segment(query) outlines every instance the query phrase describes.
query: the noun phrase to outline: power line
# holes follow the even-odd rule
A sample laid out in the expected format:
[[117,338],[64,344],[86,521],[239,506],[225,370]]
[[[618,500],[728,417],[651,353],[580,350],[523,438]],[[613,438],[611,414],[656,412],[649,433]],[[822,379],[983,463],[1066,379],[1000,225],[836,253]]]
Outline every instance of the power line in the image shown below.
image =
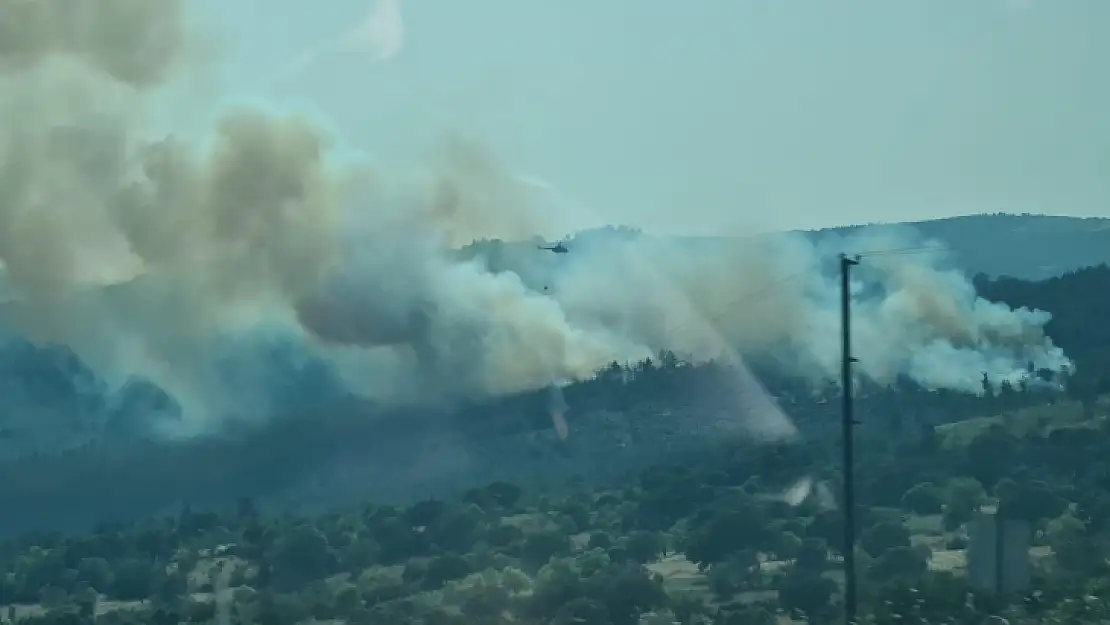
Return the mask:
[[850,255],[857,258],[866,257],[896,256],[928,253],[948,253],[952,251],[948,248],[935,246],[897,248],[882,250],[875,250],[860,252]]

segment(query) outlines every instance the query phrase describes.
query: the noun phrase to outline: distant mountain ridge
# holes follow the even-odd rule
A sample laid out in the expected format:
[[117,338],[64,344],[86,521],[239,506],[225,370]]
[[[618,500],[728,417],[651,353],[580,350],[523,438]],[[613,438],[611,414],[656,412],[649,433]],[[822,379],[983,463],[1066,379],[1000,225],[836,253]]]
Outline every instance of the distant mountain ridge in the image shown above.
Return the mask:
[[[0,458],[73,446],[104,435],[126,441],[128,432],[141,431],[153,414],[173,414],[177,409],[176,402],[158,387],[138,377],[117,391],[108,388],[103,380],[65,347],[32,345],[21,337],[4,335],[0,341],[0,387],[7,402],[0,414]],[[902,224],[916,228],[925,238],[939,240],[953,251],[956,264],[970,275],[1007,276],[1027,280],[1043,280],[1091,266],[1110,263],[1110,219],[997,214],[950,218]],[[229,351],[221,365],[222,376],[231,386],[270,389],[278,404],[296,412],[343,394],[324,364],[307,359],[292,346],[275,344],[256,346],[252,357],[247,345],[229,345]],[[629,228],[606,228],[579,233],[567,242],[573,252],[574,241],[639,236]],[[496,254],[488,254],[490,248],[531,248],[536,242],[484,242],[478,242],[458,252],[462,257],[485,250],[491,263]],[[882,225],[874,224],[817,230],[803,233],[814,238],[849,235]],[[237,379],[238,361],[249,356],[268,363],[264,371],[253,366],[257,379]],[[732,245],[735,241],[719,237],[682,237],[682,245]],[[125,284],[98,290],[98,295],[108,297],[125,296],[129,288]],[[1037,302],[1052,311],[1056,302]]]
[[[1083,268],[1110,263],[1110,218],[1083,218],[1060,216],[998,213],[909,222],[902,225],[914,227],[925,237],[943,242],[955,253],[957,263],[968,275],[983,274],[992,277],[1006,276],[1030,280],[1043,280]],[[869,224],[817,230],[812,233],[848,235],[879,224]]]
[[[964,216],[909,222],[870,223],[811,230],[790,231],[805,236],[815,242],[832,237],[846,237],[872,230],[895,227],[914,228],[924,240],[937,240],[953,252],[952,262],[970,277],[980,274],[993,278],[1006,276],[1027,280],[1042,280],[1087,267],[1110,264],[1110,218],[1085,218],[1062,216],[996,213]],[[638,230],[625,227],[606,227],[575,233],[564,240],[572,250],[575,242],[608,240],[638,236]],[[673,236],[657,235],[659,239],[672,240],[683,246],[731,245],[743,239],[739,237],[711,236]],[[460,250],[463,257],[481,252],[492,259],[488,245],[498,244],[509,250],[543,242],[538,240],[527,242],[505,242],[479,241]]]
[[[234,346],[223,369],[231,386],[255,385],[286,410],[256,409],[268,418],[267,427],[233,432],[231,436],[174,445],[143,441],[143,424],[174,401],[155,385],[140,379],[113,391],[69,349],[36,346],[17,336],[0,340],[0,386],[6,401],[0,416],[0,472],[18,479],[5,480],[0,499],[22,512],[0,521],[0,534],[13,527],[35,527],[64,518],[78,525],[100,518],[128,518],[171,509],[177,498],[215,505],[241,495],[264,496],[276,504],[328,504],[367,497],[400,498],[418,485],[426,496],[491,479],[563,480],[587,469],[593,477],[617,480],[638,463],[702,452],[703,442],[722,439],[721,410],[702,377],[674,387],[649,379],[628,394],[601,393],[604,382],[594,381],[566,388],[576,433],[563,445],[550,430],[546,390],[440,413],[418,410],[399,412],[344,396],[323,364],[304,360],[292,344],[255,345],[262,353],[248,354],[249,345]],[[913,224],[927,237],[940,239],[962,258],[967,272],[994,275],[1062,275],[1045,280],[977,278],[976,289],[987,299],[1047,310],[1054,315],[1047,332],[1090,376],[1086,390],[1077,385],[1070,392],[1110,394],[1110,337],[1105,320],[1110,313],[1110,266],[1076,269],[1084,262],[1106,263],[1110,254],[1108,220],[993,215]],[[798,418],[804,406],[792,400],[789,379],[761,378]],[[836,424],[836,402],[821,402],[807,407],[807,422]],[[270,363],[249,380],[236,379],[237,357]],[[861,226],[810,232],[811,236],[844,235]],[[1051,270],[1036,261],[1050,256],[1052,245],[1060,245]],[[912,409],[894,411],[908,414],[907,425],[921,416]],[[408,457],[421,457],[421,465],[404,465]],[[585,233],[603,238],[622,231]],[[697,367],[676,368],[693,376]],[[502,246],[532,246],[529,241]],[[973,401],[962,395],[950,401]],[[734,244],[720,237],[713,243]],[[643,396],[658,393],[652,403]],[[448,418],[452,428],[439,427]]]

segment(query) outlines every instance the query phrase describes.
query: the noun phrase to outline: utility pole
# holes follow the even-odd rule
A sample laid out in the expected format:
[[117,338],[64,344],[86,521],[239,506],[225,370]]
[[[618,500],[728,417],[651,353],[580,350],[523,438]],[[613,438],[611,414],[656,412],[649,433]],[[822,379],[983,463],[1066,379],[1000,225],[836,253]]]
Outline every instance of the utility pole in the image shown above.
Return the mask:
[[855,532],[854,449],[854,440],[853,429],[856,422],[853,415],[853,393],[852,363],[856,361],[851,352],[851,337],[850,326],[851,316],[850,273],[851,267],[859,263],[859,257],[851,258],[844,254],[840,254],[842,362],[841,376],[842,380],[842,426],[843,472],[844,536],[843,550],[845,585],[844,598],[845,620],[846,625],[855,625],[857,609],[857,586],[854,548],[856,543]]

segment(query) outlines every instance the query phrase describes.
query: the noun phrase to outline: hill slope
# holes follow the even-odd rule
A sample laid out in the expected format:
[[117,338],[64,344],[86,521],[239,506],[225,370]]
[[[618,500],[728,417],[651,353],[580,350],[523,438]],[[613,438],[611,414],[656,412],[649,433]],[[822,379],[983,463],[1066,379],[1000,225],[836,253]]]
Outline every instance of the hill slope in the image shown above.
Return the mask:
[[[35,452],[48,452],[103,438],[123,441],[156,411],[173,409],[173,401],[153,385],[139,380],[114,392],[67,349],[41,348],[17,339],[0,343],[0,386],[7,400],[4,413],[0,415],[0,460]],[[1038,254],[1060,249],[1059,267],[1110,257],[1110,220],[1023,216],[987,215],[913,224],[928,235],[948,242],[971,271],[994,275],[1048,272],[1047,265],[1037,263]],[[1103,266],[1040,281],[980,278],[975,285],[985,297],[1014,305],[1041,308],[1054,314],[1048,332],[1078,363],[1089,393],[1110,392],[1105,372],[1110,370],[1110,339],[1103,321],[1110,316],[1110,270]],[[335,396],[338,391],[325,370],[298,362],[297,354],[283,354],[280,346],[270,346],[265,360],[270,366],[257,383],[266,387],[289,414],[317,415],[323,412],[355,412],[363,418],[374,407],[351,406]],[[539,397],[529,403],[473,409],[487,413],[478,419],[483,424],[472,438],[503,437],[491,417],[499,412],[509,416],[498,422],[511,429],[532,418],[538,430],[547,426],[546,397]],[[368,438],[373,432],[347,433],[332,438],[318,432],[320,454],[306,454],[314,459],[344,446],[341,441]],[[256,467],[260,471],[269,457],[266,450],[281,447],[271,435],[258,453],[267,459]],[[630,413],[625,405],[597,406],[594,412]],[[574,410],[588,410],[593,400],[576,400],[568,390]],[[814,232],[814,236],[850,233],[850,228]],[[651,414],[672,408],[655,405],[642,409]],[[613,437],[599,431],[590,436],[597,441]],[[271,417],[273,412],[260,407],[257,411]],[[227,455],[244,457],[238,450]],[[621,467],[613,467],[611,473],[619,473]],[[249,478],[244,490],[252,490]],[[1093,243],[1106,238],[1102,246]]]
[[[814,242],[833,237],[847,237],[882,228],[907,226],[917,230],[923,239],[940,241],[953,251],[955,264],[969,275],[984,274],[990,277],[1008,276],[1028,280],[1042,280],[1086,267],[1110,263],[1110,218],[1086,218],[1040,215],[1016,215],[999,213],[956,217],[901,223],[854,225],[799,232]],[[567,242],[571,249],[582,240],[634,236],[636,231],[625,228],[602,228],[574,234]],[[736,245],[739,239],[720,236],[706,237],[678,237],[682,245],[694,248],[722,245]],[[530,251],[533,242],[500,244],[506,249],[518,248]],[[477,253],[487,242],[480,242],[463,250],[463,255]],[[488,248],[481,252],[489,256]]]
[[[937,239],[945,243],[955,252],[958,265],[971,275],[982,273],[992,277],[1008,276],[1030,280],[1041,280],[1086,267],[1110,262],[1110,218],[1080,218],[1056,216],[992,214],[957,217],[908,223],[927,238]],[[817,235],[832,233],[844,235],[861,230],[870,226],[851,226],[817,231]]]
[[[446,414],[394,413],[359,402],[319,404],[292,418],[226,441],[201,440],[188,444],[92,445],[61,456],[0,460],[0,473],[14,477],[0,482],[0,498],[11,510],[0,522],[0,532],[53,525],[81,527],[106,516],[127,518],[170,509],[183,498],[206,506],[233,501],[236,496],[253,496],[278,506],[294,501],[317,510],[367,497],[390,501],[455,492],[500,478],[532,487],[553,487],[568,480],[610,484],[624,481],[629,473],[648,464],[701,456],[711,444],[746,438],[734,427],[741,418],[728,396],[721,396],[714,366],[670,366],[644,371],[615,371],[565,389],[572,437],[562,444],[551,430],[546,391],[460,408]],[[1018,305],[1040,305],[1055,315],[1049,332],[1078,362],[1078,382],[1068,392],[1090,412],[1098,394],[1110,393],[1109,337],[1095,332],[1099,320],[1110,317],[1110,268],[1081,270],[1049,281],[981,280],[979,286],[986,295]],[[892,389],[861,389],[856,414],[869,426],[860,429],[860,446],[886,450],[891,435],[909,437],[944,423],[1040,405],[1053,398],[1018,392],[985,399],[954,393],[934,393],[908,386]],[[833,396],[815,397],[797,381],[762,374],[761,379],[810,441],[836,437],[838,403]],[[893,479],[878,466],[897,458],[877,455],[876,465],[861,473],[861,482]],[[888,488],[899,492],[913,485],[900,483]],[[18,446],[19,437],[0,444]]]

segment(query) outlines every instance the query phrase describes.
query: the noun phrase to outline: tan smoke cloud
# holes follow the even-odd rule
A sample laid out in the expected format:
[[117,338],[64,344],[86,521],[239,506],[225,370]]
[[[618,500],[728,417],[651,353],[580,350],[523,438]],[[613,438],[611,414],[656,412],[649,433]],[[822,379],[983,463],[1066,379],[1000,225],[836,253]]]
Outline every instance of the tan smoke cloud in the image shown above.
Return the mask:
[[184,25],[183,0],[162,0],[155,2],[140,0],[98,0],[91,2],[70,2],[66,0],[13,0],[4,4],[0,28],[0,64],[6,74],[32,70],[52,57],[64,55],[85,60],[90,68],[104,72],[119,82],[143,89],[163,82],[185,56],[187,35]]
[[[211,360],[230,332],[261,327],[281,329],[342,368],[356,389],[379,397],[422,398],[432,391],[469,396],[541,388],[560,380],[586,377],[609,363],[640,359],[667,348],[700,360],[723,356],[743,367],[736,352],[771,352],[784,347],[807,373],[824,376],[836,370],[835,285],[814,266],[822,252],[796,236],[688,244],[645,238],[572,241],[572,253],[558,256],[527,245],[489,245],[477,258],[463,258],[454,248],[485,237],[521,241],[556,227],[564,216],[536,199],[536,184],[515,174],[475,137],[448,136],[422,171],[402,171],[343,158],[326,131],[310,117],[243,107],[226,108],[206,137],[160,136],[146,123],[158,98],[198,57],[180,0],[43,0],[5,4],[0,15],[0,251],[12,300],[0,312],[7,324],[39,341],[67,344],[99,370],[116,375],[142,374],[159,382],[197,413],[216,414],[231,402],[212,388]],[[1047,349],[1039,329],[1044,319],[984,305],[959,277],[903,262],[878,268],[890,290],[862,307],[861,339],[880,355],[861,367],[876,380],[907,372],[952,386],[978,385],[982,366],[1006,373],[1015,367],[1014,343]],[[961,353],[962,370],[954,375],[947,347]],[[754,385],[745,369],[737,374],[745,387]],[[764,421],[776,433],[789,428]]]
[[[11,289],[22,304],[7,311],[16,328],[41,341],[68,344],[97,365],[135,369],[163,369],[163,379],[173,370],[199,366],[215,331],[269,314],[268,307],[311,290],[330,265],[346,174],[329,166],[329,138],[314,121],[293,115],[275,116],[245,108],[227,111],[203,143],[150,135],[147,122],[153,99],[193,57],[181,1],[107,0],[77,1],[8,2],[0,22],[0,251]],[[79,296],[99,286],[133,280],[131,284],[91,296]]]
[[[372,338],[374,342],[398,342],[411,336],[417,315],[407,308],[420,289],[437,289],[439,303],[460,311],[436,331],[456,337],[487,315],[544,312],[559,317],[540,297],[522,297],[519,286],[497,277],[466,287],[451,281],[473,279],[477,268],[451,267],[439,252],[479,236],[512,237],[534,232],[544,216],[524,210],[528,190],[475,140],[449,136],[426,171],[389,180],[363,166],[335,162],[330,138],[313,119],[240,107],[224,112],[208,137],[199,139],[153,135],[147,120],[155,99],[194,58],[181,2],[97,0],[79,3],[49,1],[12,3],[0,22],[0,142],[0,254],[16,305],[5,308],[8,322],[38,341],[69,344],[95,365],[150,375],[182,394],[200,393],[191,380],[221,332],[269,320],[289,320],[295,313],[321,339],[337,341]],[[378,273],[349,286],[363,292],[376,286],[395,301],[388,306],[402,321],[369,314],[342,317],[342,310],[318,296],[326,278],[348,252],[366,247]],[[576,374],[606,360],[605,349],[587,337],[563,347],[561,330],[543,321],[517,327],[509,322],[500,338],[486,340],[491,353],[512,351],[529,332],[558,347]],[[419,272],[414,283],[397,283],[400,273],[394,262]],[[491,374],[484,377],[494,389],[517,387]],[[599,355],[578,356],[579,344]],[[101,293],[103,284],[122,284]],[[364,236],[352,240],[352,228]]]

